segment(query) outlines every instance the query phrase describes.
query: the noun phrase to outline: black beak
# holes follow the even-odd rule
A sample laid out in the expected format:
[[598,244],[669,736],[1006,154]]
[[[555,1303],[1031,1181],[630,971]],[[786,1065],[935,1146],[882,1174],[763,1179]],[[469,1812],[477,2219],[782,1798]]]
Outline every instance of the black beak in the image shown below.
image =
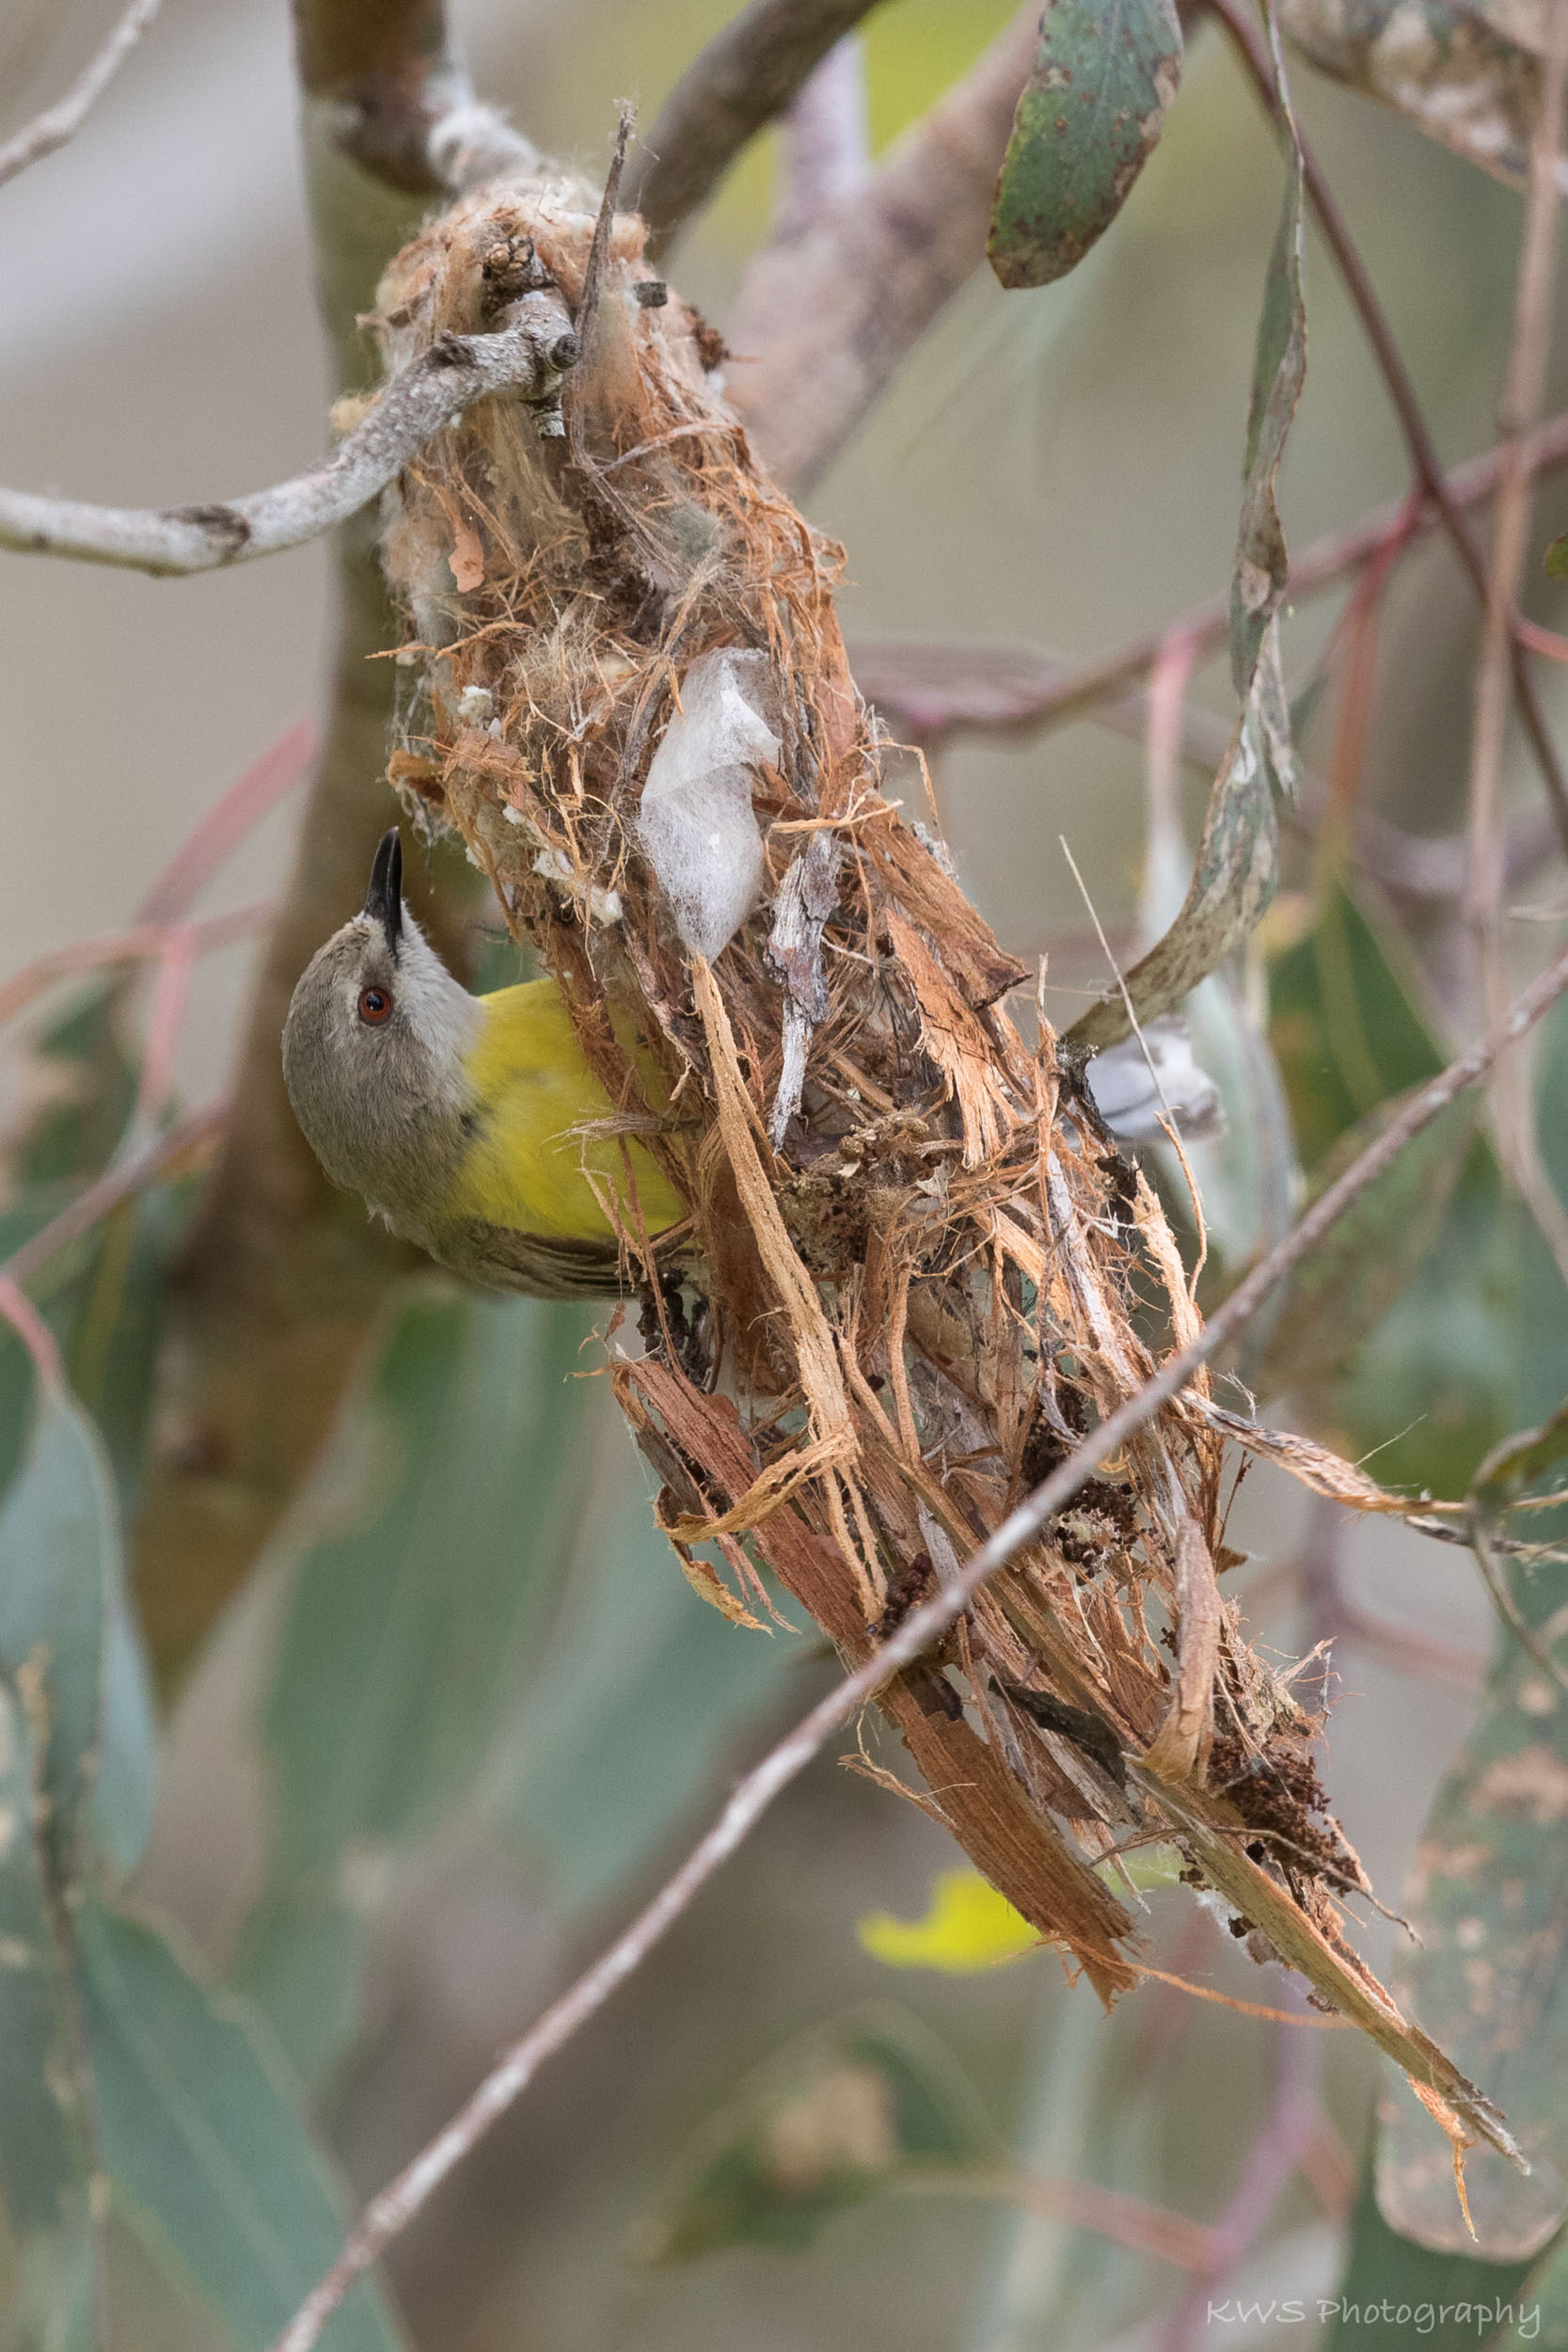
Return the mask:
[[400,833],[395,827],[388,831],[378,846],[363,912],[381,924],[390,953],[396,958],[402,929],[402,852]]

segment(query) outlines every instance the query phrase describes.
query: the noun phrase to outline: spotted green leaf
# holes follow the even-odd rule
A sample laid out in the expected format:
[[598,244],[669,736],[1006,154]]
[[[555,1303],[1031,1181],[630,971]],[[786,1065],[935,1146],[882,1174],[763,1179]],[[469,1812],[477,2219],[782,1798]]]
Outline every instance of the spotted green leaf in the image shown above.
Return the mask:
[[1429,135],[1511,186],[1522,189],[1528,183],[1531,130],[1540,107],[1547,0],[1276,0],[1281,22],[1292,40],[1317,67],[1405,115]]
[[999,281],[1007,288],[1040,287],[1068,274],[1112,223],[1156,143],[1180,78],[1181,35],[1173,0],[1049,0],[1042,18],[1037,64],[1021,95],[995,196],[987,256]]

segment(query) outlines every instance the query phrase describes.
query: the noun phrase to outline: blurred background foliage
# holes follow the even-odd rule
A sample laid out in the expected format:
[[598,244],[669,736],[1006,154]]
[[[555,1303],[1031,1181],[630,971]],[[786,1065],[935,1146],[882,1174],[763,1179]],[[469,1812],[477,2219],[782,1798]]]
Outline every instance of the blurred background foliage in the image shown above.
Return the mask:
[[[389,2174],[661,1871],[738,1769],[825,1684],[810,1629],[736,1629],[702,1603],[652,1523],[643,1473],[606,1395],[593,1319],[576,1309],[462,1297],[421,1275],[394,1299],[315,1477],[158,1733],[123,1592],[122,1531],[137,1509],[167,1264],[203,1168],[200,1136],[157,1184],[27,1268],[64,1379],[0,1327],[0,2178],[6,2344],[92,2342],[90,2169],[106,2174],[107,2300],[115,2345],[261,2351],[334,2249],[348,2206]],[[1211,2295],[1256,2309],[1223,2325],[1229,2351],[1273,2339],[1264,2306],[1323,2298],[1494,2304],[1527,2285],[1568,2344],[1568,2262],[1428,2249],[1389,2228],[1370,2195],[1377,2065],[1363,2045],[1216,2009],[1155,1980],[1107,2018],[1041,1954],[964,1974],[911,1932],[896,1979],[855,1929],[868,1912],[917,1921],[952,1851],[926,1819],[828,1757],[803,1778],[605,2017],[553,2065],[332,2327],[330,2346],[889,2348],[909,2352],[1137,2351],[1200,2342]],[[1227,50],[1204,27],[1161,143],[1116,230],[1062,285],[1008,296],[977,270],[810,502],[848,548],[847,631],[1093,656],[1165,623],[1227,582],[1256,314],[1280,198],[1278,150]],[[0,200],[10,317],[0,394],[11,476],[129,501],[191,501],[286,473],[318,442],[323,375],[295,178],[286,12],[270,0],[176,0],[81,138]],[[6,566],[4,964],[118,926],[222,787],[309,702],[325,626],[323,550],[173,587],[67,567]],[[1335,1641],[1328,1767],[1338,1811],[1392,1903],[1432,1807],[1481,1851],[1453,1903],[1504,1908],[1520,1798],[1487,1799],[1487,1771],[1526,1758],[1528,1874],[1544,1893],[1506,2104],[1526,2126],[1568,2111],[1567,2058],[1544,2025],[1563,1970],[1564,1709],[1493,1623],[1470,1557],[1380,1526],[1346,1531],[1255,1470],[1229,1522],[1249,1624],[1284,1659]],[[1568,1298],[1472,1104],[1439,1123],[1303,1275],[1240,1370],[1263,1401],[1414,1490],[1459,1497],[1497,1440],[1549,1415],[1568,1391]],[[1282,1211],[1257,1163],[1238,1006],[1260,1012],[1295,1140],[1284,1203],[1317,1185],[1466,1031],[1453,896],[1386,896],[1334,844],[1289,838],[1285,891],[1212,1020],[1231,1131],[1202,1161],[1217,1295]],[[1508,340],[1519,199],[1387,111],[1298,66],[1296,102],[1367,256],[1446,462],[1489,445]],[[224,1080],[251,947],[214,949],[187,1005],[135,972],[57,984],[8,1034],[12,1089],[0,1260]],[[1148,891],[1139,746],[1083,720],[1036,739],[951,740],[931,762],[941,818],[968,885],[1010,948],[1050,957],[1046,1008],[1065,1026],[1104,970],[1057,837],[1065,831],[1117,952],[1132,945]],[[645,118],[727,8],[710,0],[474,0],[459,13],[478,81],[544,142],[595,167],[615,97],[634,93]],[[1352,785],[1363,806],[1421,836],[1462,824],[1475,605],[1436,535],[1391,573],[1377,609],[1376,694]],[[1310,372],[1282,484],[1295,548],[1405,486],[1400,437],[1338,278],[1309,232]],[[888,0],[863,35],[871,131],[880,149],[970,63],[1010,11],[990,0]],[[721,318],[771,201],[772,139],[746,153],[674,266],[682,289]],[[0,74],[19,119],[88,52],[111,11],[16,0],[0,24]],[[1307,771],[1337,767],[1344,596],[1291,615],[1285,652]],[[1265,2006],[1290,1997],[1176,1888],[1146,1893],[1155,1963]],[[1568,1012],[1541,1034],[1530,1072],[1549,1180],[1568,1205]],[[189,914],[278,888],[290,807],[277,795]],[[1427,1980],[1421,2020],[1493,2089],[1502,2053]],[[1555,1571],[1514,1578],[1523,1616],[1558,1640]],[[1532,553],[1568,523],[1568,479],[1540,484]],[[1531,562],[1528,611],[1563,627],[1568,602]],[[1230,718],[1221,660],[1196,674],[1194,707]],[[1543,857],[1520,894],[1560,906],[1561,865]],[[1556,930],[1518,924],[1509,941],[1520,975]],[[1382,1968],[1397,1933],[1371,1916],[1356,1931]],[[1540,689],[1560,739],[1566,688],[1543,665]],[[1568,346],[1558,339],[1549,407],[1568,406]],[[1509,2339],[1458,2321],[1433,2344]]]

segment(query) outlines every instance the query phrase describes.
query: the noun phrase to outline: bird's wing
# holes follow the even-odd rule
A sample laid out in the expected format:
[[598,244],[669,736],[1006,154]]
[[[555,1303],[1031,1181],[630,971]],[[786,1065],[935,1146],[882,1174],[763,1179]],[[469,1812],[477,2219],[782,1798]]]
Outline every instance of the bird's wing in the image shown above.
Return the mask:
[[443,1230],[438,1255],[455,1272],[482,1285],[545,1298],[614,1297],[623,1294],[620,1251],[614,1243],[540,1235],[474,1218],[461,1218]]

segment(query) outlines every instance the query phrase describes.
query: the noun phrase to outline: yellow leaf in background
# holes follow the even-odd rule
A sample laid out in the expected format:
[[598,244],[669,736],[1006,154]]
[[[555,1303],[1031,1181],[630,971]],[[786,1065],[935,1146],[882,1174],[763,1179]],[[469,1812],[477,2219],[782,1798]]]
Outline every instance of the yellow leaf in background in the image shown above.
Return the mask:
[[857,1922],[857,1941],[872,1957],[892,1967],[928,1968],[954,1974],[974,1973],[1010,1962],[1039,1947],[1041,1938],[1015,1908],[975,1870],[958,1869],[940,1874],[933,1883],[929,1908],[921,1921],[903,1921],[884,1913],[867,1915]]

